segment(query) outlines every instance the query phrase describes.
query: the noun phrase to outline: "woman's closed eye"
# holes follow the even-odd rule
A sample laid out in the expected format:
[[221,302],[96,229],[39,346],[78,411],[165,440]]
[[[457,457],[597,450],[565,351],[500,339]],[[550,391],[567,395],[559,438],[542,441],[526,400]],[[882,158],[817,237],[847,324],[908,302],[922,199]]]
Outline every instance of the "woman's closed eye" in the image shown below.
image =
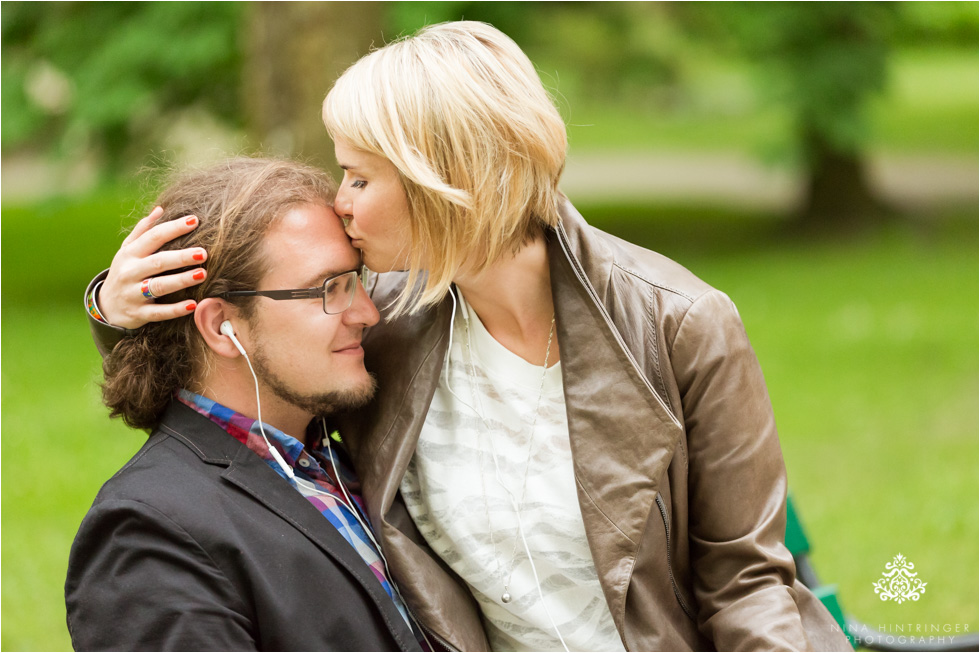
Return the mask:
[[356,180],[351,183],[351,187],[354,188],[362,188],[366,186],[367,182],[363,180]]

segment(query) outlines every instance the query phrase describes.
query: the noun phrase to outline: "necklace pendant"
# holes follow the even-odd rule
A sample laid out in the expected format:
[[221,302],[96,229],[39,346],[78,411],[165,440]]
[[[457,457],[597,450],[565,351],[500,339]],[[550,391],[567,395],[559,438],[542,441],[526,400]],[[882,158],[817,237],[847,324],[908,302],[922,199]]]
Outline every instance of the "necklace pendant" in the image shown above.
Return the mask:
[[501,597],[501,601],[505,604],[509,603],[512,599],[511,595],[508,591],[504,591],[504,592]]

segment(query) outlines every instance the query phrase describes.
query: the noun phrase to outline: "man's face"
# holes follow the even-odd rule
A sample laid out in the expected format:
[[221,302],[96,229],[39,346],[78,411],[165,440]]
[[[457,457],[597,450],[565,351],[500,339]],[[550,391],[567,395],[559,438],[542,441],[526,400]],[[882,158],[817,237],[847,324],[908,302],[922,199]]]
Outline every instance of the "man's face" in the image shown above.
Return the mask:
[[[352,305],[342,314],[328,315],[323,312],[323,299],[317,298],[278,301],[262,297],[256,297],[252,316],[247,321],[247,349],[260,382],[280,400],[313,415],[323,415],[337,409],[362,405],[374,394],[374,381],[365,370],[360,343],[363,329],[378,322],[379,312],[358,282]],[[360,266],[360,255],[345,235],[341,221],[329,207],[303,203],[291,209],[264,237],[267,271],[258,286],[258,290],[302,289],[320,286],[326,278]]]

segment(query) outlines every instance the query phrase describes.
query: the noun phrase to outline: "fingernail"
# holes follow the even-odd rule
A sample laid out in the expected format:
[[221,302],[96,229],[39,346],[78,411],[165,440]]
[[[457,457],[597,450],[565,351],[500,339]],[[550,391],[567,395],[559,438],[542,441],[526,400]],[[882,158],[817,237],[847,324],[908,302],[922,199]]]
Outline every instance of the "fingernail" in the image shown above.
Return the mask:
[[188,312],[195,311],[196,307],[197,306],[195,302],[192,302],[185,307]]
[[206,273],[202,270],[197,270],[199,271],[194,272],[192,276],[193,280],[200,280],[204,279]]
[[204,261],[205,259],[205,253],[203,252],[198,252],[194,253],[192,258],[197,261]]
[[193,216],[189,216],[185,221],[186,225],[191,226],[195,225],[197,222],[197,218]]

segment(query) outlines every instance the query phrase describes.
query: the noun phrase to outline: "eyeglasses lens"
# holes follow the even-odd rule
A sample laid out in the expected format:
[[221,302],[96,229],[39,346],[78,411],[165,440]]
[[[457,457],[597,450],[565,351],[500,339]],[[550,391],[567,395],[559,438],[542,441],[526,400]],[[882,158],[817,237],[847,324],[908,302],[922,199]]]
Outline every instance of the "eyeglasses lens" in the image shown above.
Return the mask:
[[358,271],[353,271],[329,280],[324,284],[323,307],[326,314],[336,314],[341,313],[351,306],[356,290],[359,275]]

